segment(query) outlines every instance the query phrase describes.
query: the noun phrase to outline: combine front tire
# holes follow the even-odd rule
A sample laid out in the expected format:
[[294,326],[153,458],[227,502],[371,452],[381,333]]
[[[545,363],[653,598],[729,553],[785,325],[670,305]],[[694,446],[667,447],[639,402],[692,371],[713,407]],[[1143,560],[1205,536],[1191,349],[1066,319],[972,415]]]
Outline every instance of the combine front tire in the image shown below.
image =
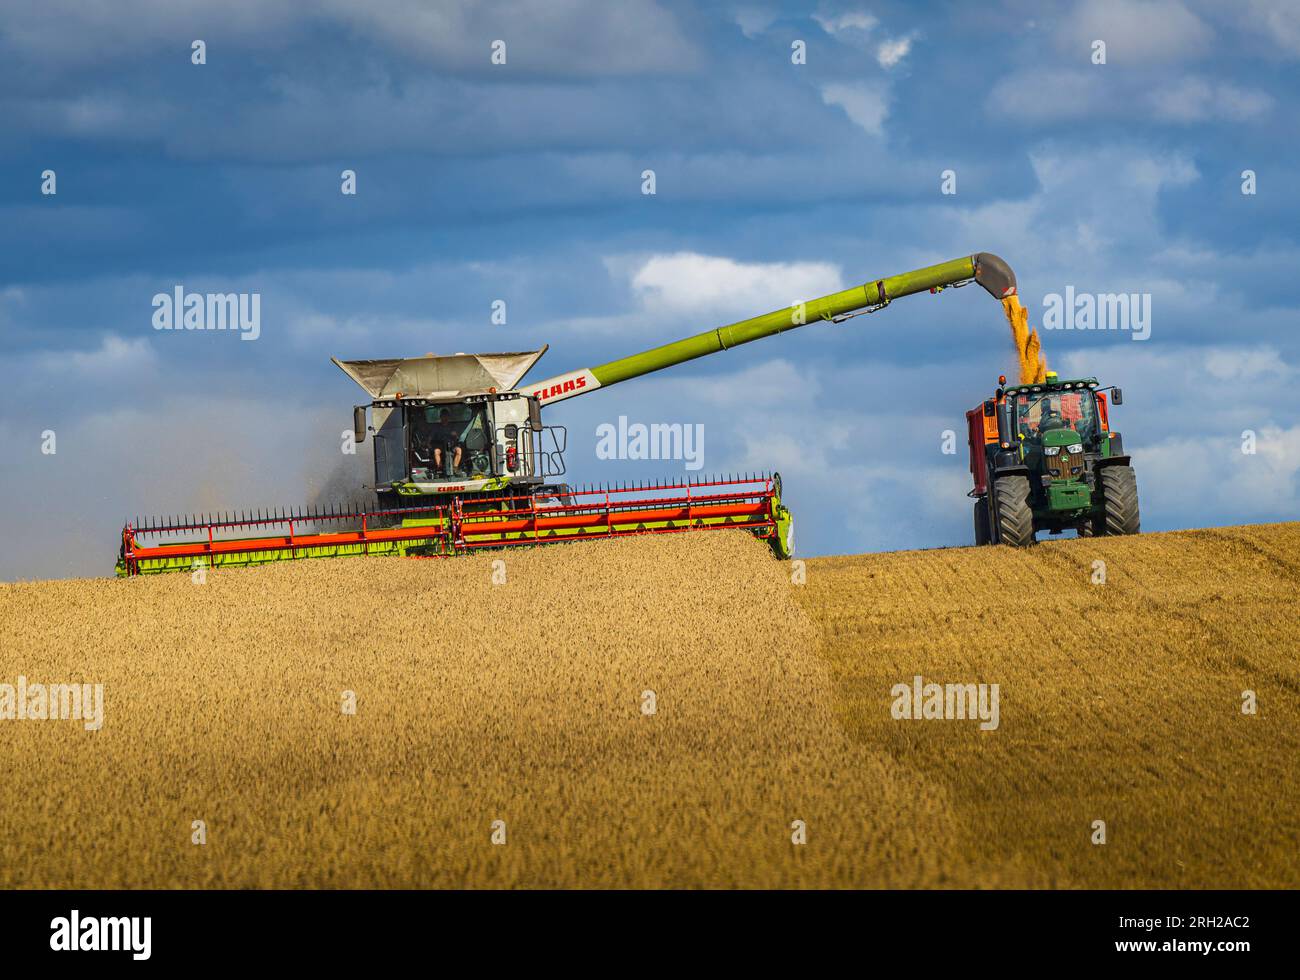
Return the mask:
[[793,517],[785,506],[778,506],[777,519],[775,527],[769,541],[775,555],[780,560],[790,560],[795,554],[794,536],[794,526]]
[[1138,495],[1135,474],[1131,466],[1117,465],[1104,468],[1099,472],[1104,508],[1105,535],[1123,535],[1140,533],[1140,521]]
[[1033,513],[1028,503],[1029,483],[1025,476],[1003,476],[995,480],[994,493],[998,538],[999,542],[1014,547],[1026,547],[1032,545],[1035,540]]
[[974,505],[974,533],[976,546],[988,545],[990,541],[990,531],[988,497],[984,496],[977,499]]

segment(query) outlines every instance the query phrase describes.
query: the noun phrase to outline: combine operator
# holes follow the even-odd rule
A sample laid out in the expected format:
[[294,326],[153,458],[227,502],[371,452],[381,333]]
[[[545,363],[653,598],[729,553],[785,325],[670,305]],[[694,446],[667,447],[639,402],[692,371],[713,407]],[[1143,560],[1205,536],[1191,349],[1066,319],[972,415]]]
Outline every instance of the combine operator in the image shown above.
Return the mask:
[[[421,426],[412,433],[413,450],[418,461],[425,463],[432,461],[434,472],[443,476],[450,476],[460,470],[463,452],[459,429],[452,423],[449,410],[444,408],[440,411],[438,422]],[[445,467],[449,457],[451,461],[451,471]]]

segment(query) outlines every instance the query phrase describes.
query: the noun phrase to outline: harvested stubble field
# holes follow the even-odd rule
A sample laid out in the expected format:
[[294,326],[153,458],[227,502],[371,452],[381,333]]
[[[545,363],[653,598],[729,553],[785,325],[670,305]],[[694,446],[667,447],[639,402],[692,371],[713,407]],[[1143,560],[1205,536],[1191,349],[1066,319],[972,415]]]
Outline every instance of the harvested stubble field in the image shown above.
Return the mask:
[[[81,580],[0,586],[0,681],[103,683],[104,727],[89,733],[76,721],[0,721],[0,887],[701,886],[1295,886],[1299,883],[1297,588],[1300,583],[1300,524],[1048,544],[1027,552],[964,549],[810,560],[804,586],[744,533],[669,535],[446,560],[346,559],[211,573],[201,586],[184,574],[135,581]],[[981,732],[976,721],[893,721],[890,688],[921,673],[927,681],[999,683],[1000,728]],[[1107,820],[1108,843],[1089,843],[1095,819]],[[1090,584],[1094,559],[1107,562],[1107,585]],[[1257,692],[1258,714],[1240,713],[1244,689]],[[191,844],[194,820],[206,822],[207,843]],[[807,844],[791,844],[793,821],[806,824]],[[356,715],[342,713],[343,691],[356,692]],[[495,559],[505,559],[506,584],[492,584]],[[493,844],[493,821],[504,821],[505,844]]]

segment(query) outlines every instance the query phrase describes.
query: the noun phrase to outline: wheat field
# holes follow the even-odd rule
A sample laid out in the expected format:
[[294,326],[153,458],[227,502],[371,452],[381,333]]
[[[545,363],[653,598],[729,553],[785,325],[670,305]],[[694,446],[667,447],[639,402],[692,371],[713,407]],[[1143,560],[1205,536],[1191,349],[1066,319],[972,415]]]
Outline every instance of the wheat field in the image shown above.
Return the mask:
[[[1295,637],[1300,524],[1043,544],[1029,552],[962,549],[808,560],[801,575],[743,532],[664,535],[441,560],[343,559],[211,572],[201,585],[185,574],[133,580],[73,580],[0,585],[0,682],[103,684],[103,727],[91,732],[75,720],[0,720],[0,887],[1027,887],[1297,885],[1298,652]],[[889,688],[914,677],[1000,684],[1000,727],[984,732],[972,720],[894,721]],[[1093,820],[1107,821],[1107,843],[1091,844]],[[1244,690],[1256,692],[1258,712],[1241,713]],[[1096,559],[1106,561],[1106,585],[1091,584]]]

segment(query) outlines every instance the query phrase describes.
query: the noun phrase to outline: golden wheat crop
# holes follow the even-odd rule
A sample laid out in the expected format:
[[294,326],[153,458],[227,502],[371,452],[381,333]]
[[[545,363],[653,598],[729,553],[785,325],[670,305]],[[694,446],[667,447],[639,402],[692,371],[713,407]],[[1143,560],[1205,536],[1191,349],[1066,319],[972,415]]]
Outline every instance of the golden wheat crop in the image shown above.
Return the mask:
[[[1300,878],[1300,523],[1043,543],[1029,550],[962,549],[823,559],[809,562],[807,587],[797,595],[824,632],[822,654],[831,668],[838,715],[856,743],[880,751],[952,800],[968,846],[982,849],[992,864],[1014,858],[1065,887],[1296,887]],[[999,683],[1002,715],[996,732],[972,732],[969,723],[894,721],[886,696],[890,686],[918,675],[938,683]],[[1092,844],[1093,821],[1105,821],[1106,843]],[[1255,714],[1243,713],[1244,692],[1254,692]]]
[[[1290,527],[1051,544],[1021,555],[1001,548],[810,560],[805,586],[745,533],[670,535],[441,560],[343,559],[210,573],[203,585],[186,576],[0,585],[0,681],[103,683],[104,727],[91,732],[75,721],[0,721],[0,887],[880,886],[1297,883],[1295,588],[1298,526]],[[889,717],[889,686],[913,675],[1002,682],[1002,727],[985,733],[967,722],[898,723]],[[1112,839],[1102,848],[1087,843],[1092,818],[1109,819]],[[1094,554],[1110,562],[1106,587],[1087,584]],[[1240,690],[1258,691],[1259,715],[1240,715]],[[193,844],[194,821],[203,821],[207,843]],[[350,690],[357,713],[340,710]]]

